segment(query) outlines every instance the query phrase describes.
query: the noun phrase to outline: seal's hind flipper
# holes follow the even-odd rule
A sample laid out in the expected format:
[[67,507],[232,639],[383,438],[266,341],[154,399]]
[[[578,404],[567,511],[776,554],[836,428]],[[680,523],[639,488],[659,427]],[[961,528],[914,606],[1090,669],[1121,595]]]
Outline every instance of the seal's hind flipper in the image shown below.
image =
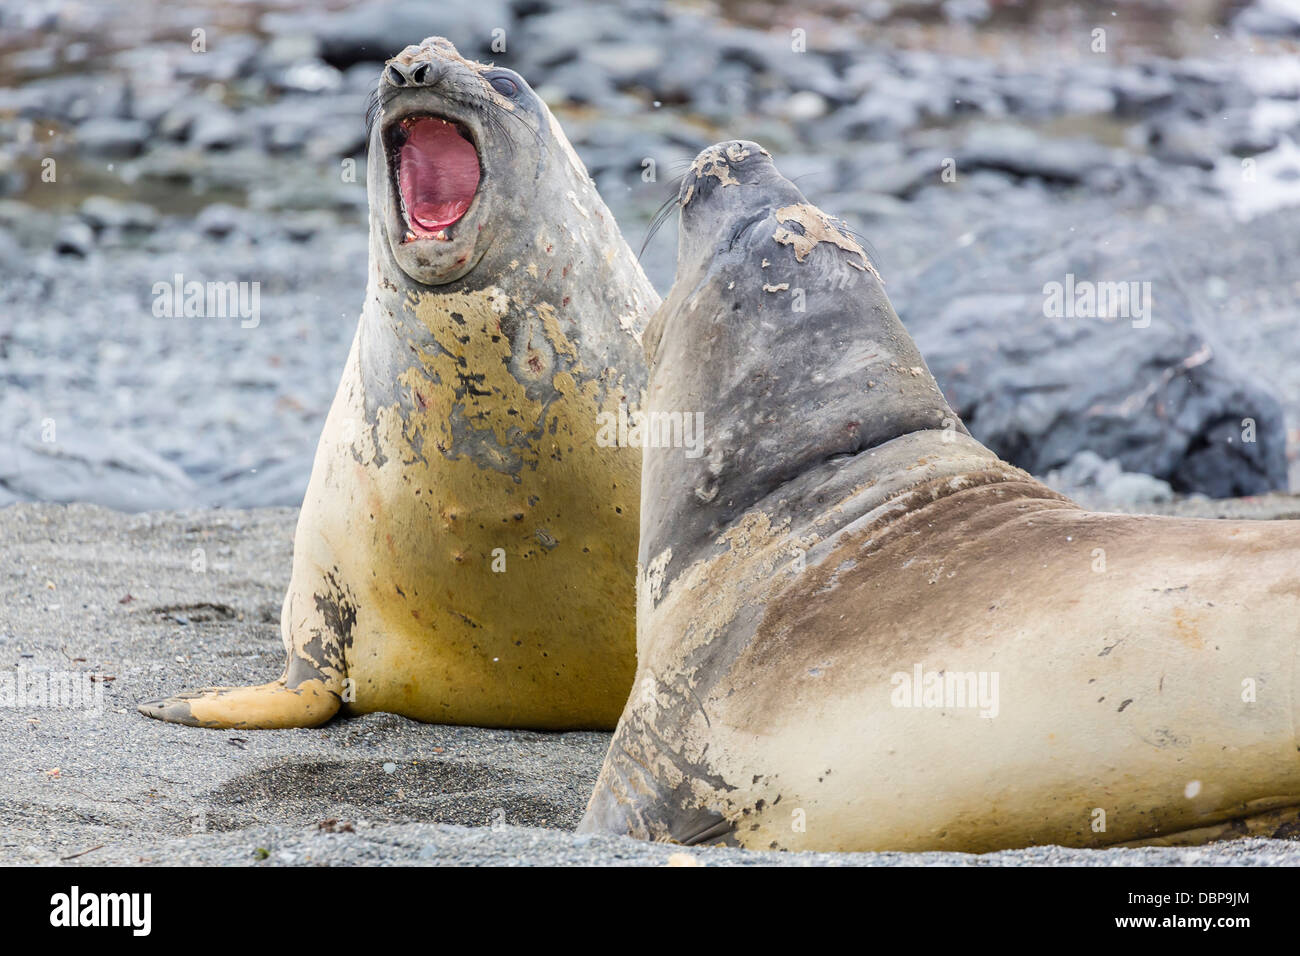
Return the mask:
[[147,716],[169,722],[210,728],[275,729],[318,726],[329,720],[337,711],[341,702],[339,694],[322,679],[305,680],[290,689],[282,678],[274,682],[257,686],[208,688],[197,691],[187,691],[168,698],[143,702],[138,705],[138,710]]

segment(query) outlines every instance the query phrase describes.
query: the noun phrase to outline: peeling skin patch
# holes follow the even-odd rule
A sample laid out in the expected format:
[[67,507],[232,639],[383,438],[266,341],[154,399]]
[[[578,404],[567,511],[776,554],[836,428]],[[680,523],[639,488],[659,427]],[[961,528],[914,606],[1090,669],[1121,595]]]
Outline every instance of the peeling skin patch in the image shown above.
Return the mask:
[[619,316],[619,325],[620,329],[630,335],[638,345],[643,345],[642,333],[637,327],[637,315],[634,313],[628,313],[623,315]]
[[665,570],[672,556],[672,548],[664,550],[651,561],[644,572],[644,585],[651,601],[657,603],[662,593]]
[[589,213],[579,201],[577,196],[573,191],[567,192],[567,197],[575,208],[581,214],[584,219],[590,219],[591,217]]
[[773,285],[765,283],[762,287],[764,292],[773,293],[787,291],[790,287],[788,282]]
[[[698,156],[692,165],[692,171],[696,180],[709,176],[716,178],[722,186],[739,185],[731,170],[730,163],[740,163],[750,155],[749,151],[734,143],[724,146],[720,144],[710,148]],[[694,190],[693,184],[683,199],[682,206],[689,202]]]
[[1199,650],[1205,646],[1201,635],[1198,621],[1194,615],[1190,614],[1181,607],[1175,607],[1174,612],[1174,618],[1175,634],[1180,642],[1192,649]]
[[495,286],[489,286],[483,292],[484,300],[491,310],[501,317],[509,313],[510,306],[510,298],[502,290]]
[[539,301],[536,305],[537,314],[541,318],[546,335],[549,341],[558,353],[567,356],[574,364],[573,371],[578,372],[583,371],[576,345],[567,338],[561,329],[560,322],[556,309],[549,303]]
[[860,270],[869,272],[883,285],[884,281],[870,261],[857,241],[843,232],[834,220],[813,205],[804,203],[780,208],[776,213],[777,221],[783,223],[797,223],[802,229],[801,233],[789,228],[779,227],[773,235],[774,240],[779,244],[792,246],[798,262],[804,262],[811,251],[819,243],[828,242],[857,256],[860,262],[849,259],[849,265]]

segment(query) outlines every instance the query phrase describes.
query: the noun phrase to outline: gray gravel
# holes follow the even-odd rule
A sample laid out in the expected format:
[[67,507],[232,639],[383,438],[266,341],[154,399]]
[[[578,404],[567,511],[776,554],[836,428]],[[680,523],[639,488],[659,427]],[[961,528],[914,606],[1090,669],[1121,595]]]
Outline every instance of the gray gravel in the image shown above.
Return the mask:
[[[316,730],[242,732],[193,729],[149,720],[135,712],[135,702],[185,687],[270,680],[283,664],[276,617],[288,576],[295,512],[290,509],[124,514],[89,505],[16,504],[0,511],[0,670],[93,673],[108,677],[101,709],[0,708],[6,732],[0,735],[0,864],[239,864],[746,865],[1229,865],[1300,864],[1300,842],[1249,840],[1192,849],[1082,851],[1048,847],[992,854],[780,854],[706,848],[688,849],[572,835],[608,742],[604,733],[550,734],[425,725],[387,714],[340,720]],[[1279,496],[1242,502],[1180,502],[1168,506],[1202,514],[1228,510],[1259,517],[1300,512],[1300,498]]]

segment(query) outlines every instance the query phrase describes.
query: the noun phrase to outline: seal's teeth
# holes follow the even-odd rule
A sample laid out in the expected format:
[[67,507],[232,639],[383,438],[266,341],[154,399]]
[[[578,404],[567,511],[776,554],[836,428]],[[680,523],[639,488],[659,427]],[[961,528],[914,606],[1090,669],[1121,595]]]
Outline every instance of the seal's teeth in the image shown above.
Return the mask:
[[404,244],[410,242],[415,241],[416,237],[412,232],[408,230],[405,235],[403,242]]
[[445,230],[440,230],[435,234],[434,238],[441,240],[446,240],[447,238]]

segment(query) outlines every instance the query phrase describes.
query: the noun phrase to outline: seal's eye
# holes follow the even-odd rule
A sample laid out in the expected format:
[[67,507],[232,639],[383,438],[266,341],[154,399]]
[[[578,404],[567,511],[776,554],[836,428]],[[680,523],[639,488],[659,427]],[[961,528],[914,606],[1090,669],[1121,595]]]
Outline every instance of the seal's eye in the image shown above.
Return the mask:
[[500,75],[491,78],[489,82],[495,91],[501,95],[508,98],[513,98],[519,91],[519,86],[515,81],[504,75]]

